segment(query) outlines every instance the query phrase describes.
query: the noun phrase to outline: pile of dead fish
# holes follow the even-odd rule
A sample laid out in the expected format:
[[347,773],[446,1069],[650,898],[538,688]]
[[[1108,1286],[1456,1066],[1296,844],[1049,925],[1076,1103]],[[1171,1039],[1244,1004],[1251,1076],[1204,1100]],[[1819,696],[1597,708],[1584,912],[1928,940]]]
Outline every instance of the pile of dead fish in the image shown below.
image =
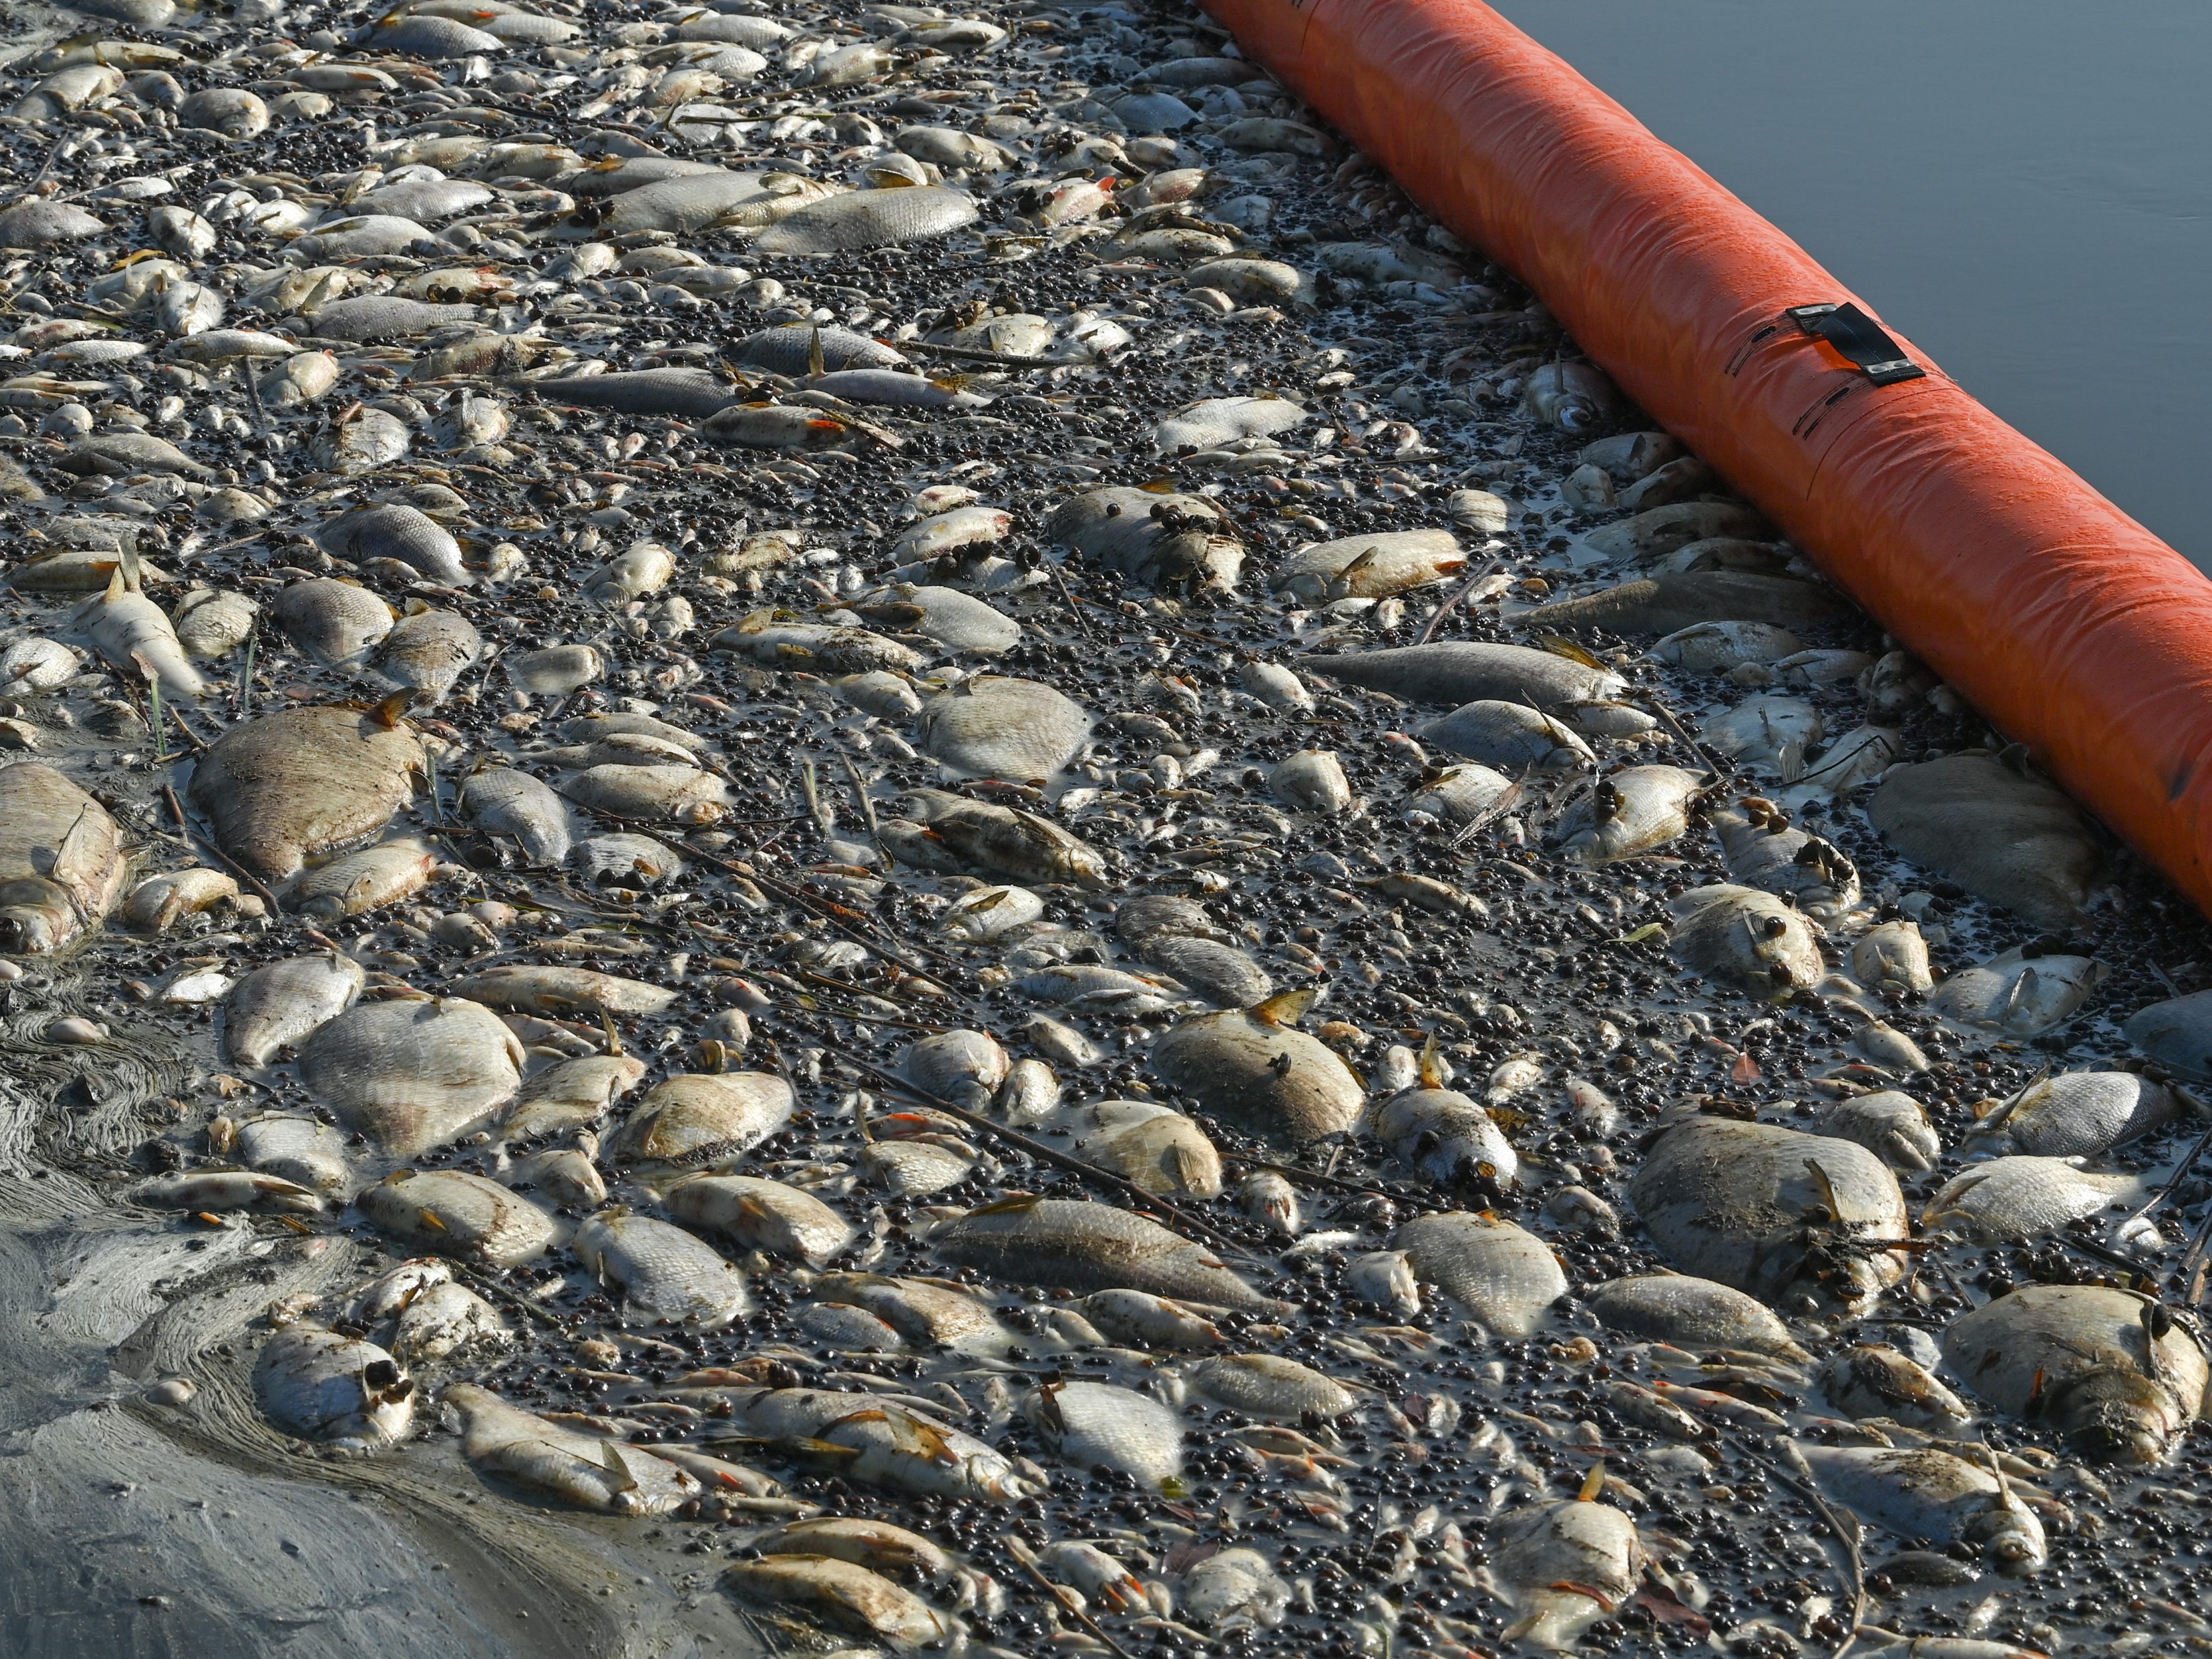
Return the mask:
[[[167,1274],[83,1362],[132,1434],[221,1468],[230,1512],[321,1480],[376,1507],[425,1565],[464,1533],[539,1584],[556,1623],[618,1593],[621,1619],[560,1651],[775,1650],[1491,1655],[1517,1648],[1999,1656],[2206,1649],[2203,1285],[2212,1216],[2194,1081],[2212,1075],[2211,957],[2198,921],[1684,447],[1644,421],[1510,276],[1424,217],[1193,9],[1127,4],[405,0],[396,8],[98,0],[17,51],[0,98],[0,979],[30,1114],[0,1137],[0,1222],[57,1274],[6,1316],[37,1322],[133,1249]],[[468,1651],[546,1651],[544,1618]],[[305,1651],[245,1621],[235,1651]]]

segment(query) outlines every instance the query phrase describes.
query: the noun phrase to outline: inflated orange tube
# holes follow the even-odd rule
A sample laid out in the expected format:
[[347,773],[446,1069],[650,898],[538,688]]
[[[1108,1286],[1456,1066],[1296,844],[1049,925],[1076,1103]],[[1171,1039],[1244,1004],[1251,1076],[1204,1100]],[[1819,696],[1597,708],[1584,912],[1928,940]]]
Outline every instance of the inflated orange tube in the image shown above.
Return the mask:
[[1477,0],[1203,0],[1242,46],[1353,140],[1440,221],[1520,276],[1626,392],[1765,512],[1834,580],[2099,817],[2212,913],[2212,585],[2185,560],[1900,341],[1926,376],[1876,387],[1821,343],[1788,326],[1763,335],[1788,307],[1856,299],[1805,252],[1566,64]]

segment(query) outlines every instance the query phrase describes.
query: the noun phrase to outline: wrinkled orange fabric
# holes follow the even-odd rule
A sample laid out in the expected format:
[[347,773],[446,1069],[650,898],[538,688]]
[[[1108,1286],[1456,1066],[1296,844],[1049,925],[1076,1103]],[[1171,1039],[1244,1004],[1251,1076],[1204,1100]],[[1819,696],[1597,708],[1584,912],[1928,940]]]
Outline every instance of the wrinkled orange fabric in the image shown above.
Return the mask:
[[2212,905],[2212,582],[2061,463],[1984,407],[1891,328],[1928,377],[1875,389],[1825,347],[1788,326],[1727,372],[1746,344],[1788,306],[1858,299],[1787,237],[1562,61],[1477,0],[1203,0],[1242,46],[1355,142],[1440,221],[1528,283],[1585,351],[1646,410],[1747,496],[1875,617],[2209,913]]

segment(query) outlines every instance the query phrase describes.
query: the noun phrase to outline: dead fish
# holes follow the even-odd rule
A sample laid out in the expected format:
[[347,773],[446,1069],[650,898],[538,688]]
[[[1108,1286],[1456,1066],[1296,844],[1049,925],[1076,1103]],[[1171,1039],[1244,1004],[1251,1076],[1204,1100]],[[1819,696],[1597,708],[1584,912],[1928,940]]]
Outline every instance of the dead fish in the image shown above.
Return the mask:
[[693,1500],[703,1490],[698,1479],[644,1449],[574,1431],[512,1406],[482,1387],[463,1383],[447,1387],[441,1401],[461,1418],[463,1455],[472,1466],[587,1510],[625,1516],[667,1515]]
[[703,1241],[672,1224],[633,1214],[620,1206],[592,1215],[579,1225],[569,1246],[580,1263],[605,1286],[619,1291],[631,1310],[659,1322],[682,1323],[711,1330],[728,1324],[749,1312],[751,1304],[742,1272]]
[[180,599],[172,613],[173,627],[179,644],[189,655],[203,659],[220,659],[239,647],[251,635],[259,607],[243,594],[199,588]]
[[1867,1521],[1907,1539],[1972,1545],[1988,1564],[2007,1577],[2025,1577],[2039,1571],[2047,1560],[2047,1544],[2042,1524],[1994,1468],[1986,1469],[1933,1447],[1902,1448],[1818,1445],[1795,1440],[1791,1443],[1827,1496]]
[[1934,1169],[1942,1151],[1939,1135],[1920,1103],[1901,1091],[1885,1091],[1836,1101],[1820,1112],[1814,1132],[1821,1135],[1853,1141],[1874,1152],[1893,1169],[1918,1172]]
[[1791,825],[1788,817],[1759,797],[1714,809],[1709,819],[1719,840],[1734,883],[1793,899],[1807,913],[1822,922],[1834,923],[1857,907],[1862,895],[1859,872],[1852,861],[1831,842]]
[[725,815],[730,799],[728,786],[719,777],[690,763],[643,764],[594,764],[567,779],[564,792],[583,807],[622,818],[665,820],[696,825],[712,823]]
[[643,1078],[647,1068],[642,1060],[629,1054],[586,1054],[560,1062],[530,1078],[501,1119],[500,1130],[503,1140],[524,1140],[566,1133],[595,1124]]
[[574,967],[505,963],[453,981],[452,993],[507,1012],[560,1016],[601,1012],[629,1019],[665,1012],[678,999],[677,991],[635,980]]
[[1243,1630],[1273,1628],[1281,1623],[1291,1605],[1293,1590],[1263,1555],[1248,1547],[1224,1548],[1194,1564],[1185,1571],[1178,1585],[1177,1608],[1183,1618],[1206,1630],[1226,1635]]
[[416,691],[419,703],[434,706],[443,702],[464,674],[474,666],[483,653],[483,641],[473,624],[458,612],[427,607],[400,617],[368,655],[368,665],[388,684]]
[[167,615],[152,599],[125,587],[122,571],[115,572],[104,594],[92,600],[76,613],[75,623],[98,651],[119,672],[157,683],[163,697],[179,702],[197,702],[207,691],[206,681],[191,663]]
[[702,420],[738,402],[742,394],[732,386],[697,368],[673,368],[538,380],[530,384],[548,402],[588,407],[611,408],[624,414],[666,416],[691,420]]
[[1854,1418],[1887,1418],[1912,1426],[1948,1432],[1970,1421],[1972,1413],[1953,1392],[1916,1360],[1887,1344],[1854,1343],[1825,1362],[1818,1373],[1820,1388],[1831,1404]]
[[807,623],[778,611],[760,611],[713,636],[713,648],[731,651],[762,668],[827,675],[887,670],[912,674],[921,667],[923,659],[908,647],[866,629]]
[[1608,1617],[1635,1595],[1646,1565],[1646,1554],[1632,1519],[1620,1510],[1596,1500],[1601,1475],[1589,1482],[1582,1497],[1545,1501],[1509,1511],[1492,1521],[1486,1537],[1492,1578],[1519,1616],[1505,1632],[1506,1639],[1550,1650],[1571,1650],[1591,1625]]
[[477,1259],[503,1267],[542,1257],[563,1232],[552,1216],[524,1197],[489,1179],[457,1171],[400,1170],[357,1194],[356,1204],[378,1227],[408,1244],[464,1259]]
[[1056,1455],[1082,1471],[1109,1470],[1133,1478],[1144,1490],[1157,1492],[1181,1479],[1185,1462],[1181,1419],[1173,1408],[1152,1396],[1109,1384],[1073,1380],[1046,1383],[1022,1396],[1019,1409]]
[[796,1612],[810,1625],[842,1635],[868,1638],[898,1654],[945,1644],[955,1637],[959,1623],[889,1578],[852,1562],[824,1555],[766,1553],[757,1559],[732,1562],[721,1571],[720,1585],[738,1601],[773,1613]]
[[296,873],[307,856],[376,832],[412,794],[413,781],[427,765],[419,738],[404,722],[386,725],[374,716],[340,706],[292,708],[234,726],[199,756],[188,791],[191,800],[215,825],[216,840],[227,853],[265,878],[282,880]]
[[1820,710],[1804,700],[1775,695],[1756,696],[1705,720],[1699,727],[1698,738],[1715,751],[1758,769],[1776,774],[1785,782],[1795,781],[1805,773],[1805,753],[1825,732]]
[[1673,954],[1686,966],[1720,984],[1763,1001],[1779,1002],[1819,982],[1826,971],[1812,924],[1799,912],[1768,894],[1730,884],[1689,889],[1668,902],[1674,921],[1669,942]]
[[2111,1207],[2133,1207],[2146,1197],[2146,1182],[2137,1175],[2091,1173],[2063,1158],[2013,1155],[1969,1164],[1943,1186],[1928,1203],[1919,1220],[1924,1231],[1948,1230],[1982,1243],[2039,1239],[2064,1227],[2068,1223]]
[[273,1213],[303,1215],[319,1214],[327,1207],[322,1195],[296,1182],[271,1173],[237,1170],[202,1170],[155,1178],[131,1189],[130,1201],[151,1208],[219,1212],[257,1209]]
[[1505,1188],[1514,1183],[1518,1170],[1518,1156],[1487,1110],[1468,1096],[1442,1086],[1426,1085],[1403,1091],[1375,1108],[1371,1130],[1399,1161],[1432,1181],[1446,1185],[1488,1182]]
[[[971,867],[1021,882],[1040,885],[1065,884],[1098,889],[1108,884],[1109,866],[1098,849],[1048,819],[1018,809],[969,799],[935,790],[916,789],[901,797],[920,817],[926,835],[902,842],[893,852],[926,868]],[[933,865],[926,861],[933,854],[941,861]]]
[[727,406],[700,424],[702,434],[716,441],[757,450],[812,450],[876,445],[896,449],[901,442],[890,430],[844,414],[828,411],[812,404],[785,404],[756,402]]
[[2126,1037],[2142,1054],[2185,1077],[2198,1079],[2212,1076],[2212,994],[2198,992],[2151,1004],[2130,1017],[2122,1028]]
[[358,1183],[346,1153],[345,1138],[335,1127],[309,1116],[277,1113],[255,1117],[238,1126],[237,1152],[243,1162],[260,1174],[276,1177],[313,1192],[349,1200]]
[[125,924],[142,931],[161,933],[185,915],[238,908],[240,895],[237,883],[223,872],[201,867],[152,877],[133,887],[121,906]]
[[900,1061],[901,1074],[917,1087],[971,1111],[987,1109],[1008,1073],[1012,1059],[996,1039],[987,1033],[967,1030],[955,1030],[924,1036],[908,1046]]
[[1977,1395],[1998,1410],[2035,1419],[2064,1437],[2074,1450],[2094,1462],[2154,1462],[2163,1457],[2171,1443],[2200,1413],[2208,1370],[2204,1353],[2186,1327],[2139,1295],[2098,1285],[2025,1285],[1956,1320],[1942,1337],[1945,1361]]
[[1984,754],[1957,754],[1890,770],[1868,806],[1869,817],[1887,842],[1905,856],[2039,927],[2063,931],[2079,922],[2100,862],[2096,849],[2072,803],[2049,783]]
[[1081,1157],[1110,1170],[1147,1191],[1168,1196],[1214,1197],[1222,1190],[1222,1167],[1219,1153],[1199,1126],[1187,1116],[1151,1102],[1110,1100],[1085,1105],[1075,1115],[1080,1123],[1096,1127],[1078,1127],[1077,1151]]
[[451,586],[469,586],[475,580],[463,565],[459,542],[441,525],[414,507],[396,504],[367,504],[355,507],[326,522],[314,532],[314,540],[329,554],[355,561],[386,557],[407,565],[430,580]]
[[301,915],[326,921],[364,914],[415,894],[432,881],[440,866],[438,852],[426,842],[404,837],[347,854],[303,874],[288,896],[290,907]]
[[352,1004],[365,984],[365,971],[358,962],[336,951],[286,959],[257,969],[236,981],[227,1000],[225,1042],[228,1054],[236,1063],[256,1068],[270,1065],[283,1048],[298,1044]]
[[963,1287],[939,1280],[845,1272],[823,1274],[809,1286],[809,1296],[821,1303],[863,1308],[884,1321],[903,1340],[919,1348],[946,1348],[964,1353],[1002,1353],[1014,1339],[986,1303]]
[[589,1209],[605,1203],[609,1195],[606,1183],[593,1161],[596,1152],[595,1139],[586,1133],[591,1150],[582,1146],[549,1149],[514,1159],[501,1170],[501,1177],[518,1189],[544,1194],[545,1200],[565,1208]]
[[635,890],[653,888],[681,876],[688,867],[684,860],[659,840],[642,835],[612,833],[584,837],[573,844],[567,863],[590,884]]
[[1633,557],[1655,560],[1674,553],[1695,542],[1724,538],[1763,540],[1772,535],[1772,530],[1754,509],[1737,503],[1711,499],[1654,507],[1590,532],[1583,539],[1590,549],[1610,557]]
[[1212,449],[1238,440],[1269,437],[1302,424],[1310,416],[1306,408],[1285,398],[1265,395],[1204,399],[1155,424],[1151,434],[1154,453],[1169,455]]
[[2059,1158],[2098,1156],[2119,1145],[2162,1128],[2180,1115],[2180,1102],[2171,1089],[2138,1073],[2115,1071],[2060,1073],[2038,1080],[1974,1123],[1961,1143],[1960,1150],[2031,1154]]
[[1071,549],[1086,561],[1165,592],[1231,591],[1241,576],[1245,548],[1221,509],[1207,497],[1170,492],[1157,494],[1140,489],[1114,488],[1094,490],[1063,501],[1044,521],[1045,538]]
[[464,1285],[448,1282],[430,1286],[407,1304],[394,1321],[389,1346],[396,1358],[407,1364],[428,1365],[471,1347],[504,1346],[514,1335],[492,1306]]
[[1480,764],[1470,763],[1434,769],[1425,774],[1420,785],[1407,797],[1400,810],[1405,817],[1428,818],[1455,825],[1481,823],[1511,806],[1520,797],[1520,786],[1499,771]]
[[1040,896],[1019,887],[995,885],[980,887],[953,900],[945,911],[940,925],[945,931],[970,943],[986,943],[1026,927],[1043,915],[1044,902]]
[[1272,999],[1249,1010],[1200,1015],[1182,1022],[1154,1041],[1151,1058],[1152,1069],[1170,1088],[1182,1091],[1200,1107],[1260,1135],[1297,1147],[1350,1130],[1358,1119],[1365,1095],[1358,1080],[1334,1052],[1291,1024],[1311,1002],[1311,993],[1295,993]]
[[2042,951],[2036,946],[2025,946],[2008,951],[1948,975],[1929,998],[1932,1008],[1958,1023],[2020,1036],[2034,1036],[2071,1018],[2109,975],[2106,965],[2090,957]]
[[348,410],[311,441],[311,452],[320,466],[343,476],[356,476],[400,460],[407,454],[411,437],[409,427],[398,416],[380,408],[358,404]]
[[1589,795],[1561,818],[1558,830],[1563,855],[1595,867],[1640,855],[1671,842],[1687,831],[1689,810],[1710,783],[1705,775],[1669,766],[1629,767],[1600,779]]
[[993,1503],[1015,1503],[1035,1493],[1040,1486],[988,1444],[922,1413],[866,1395],[801,1388],[713,1391],[714,1399],[730,1405],[730,1425],[738,1431],[784,1443],[814,1442],[833,1449],[842,1477],[897,1491]]
[[1788,629],[1769,623],[1746,621],[1700,621],[1677,630],[1657,641],[1648,653],[1651,657],[1694,672],[1724,674],[1742,665],[1771,664],[1803,650],[1802,641]]
[[120,900],[126,871],[120,830],[104,807],[61,772],[37,762],[20,762],[0,768],[0,950],[18,956],[49,955],[64,949],[85,933],[95,931]]
[[1514,1224],[1485,1213],[1457,1212],[1419,1216],[1400,1225],[1391,1241],[1392,1248],[1406,1254],[1419,1282],[1436,1285],[1472,1319],[1500,1337],[1527,1337],[1544,1327],[1553,1304],[1568,1292],[1568,1282],[1557,1258],[1541,1241]]
[[1760,1353],[1795,1363],[1809,1360],[1811,1355],[1791,1338],[1786,1326],[1769,1308],[1741,1291],[1705,1279],[1671,1273],[1624,1277],[1591,1288],[1583,1298],[1603,1324],[1626,1335],[1692,1350],[1717,1349]]
[[545,782],[514,768],[494,767],[472,773],[461,782],[457,802],[464,816],[480,830],[512,836],[530,864],[556,866],[567,859],[574,844],[572,816],[567,805]]
[[819,1267],[842,1254],[858,1237],[855,1227],[809,1192],[779,1182],[750,1176],[704,1174],[684,1177],[664,1189],[663,1198],[670,1214],[680,1221],[724,1237],[738,1245]]
[[1916,922],[1904,920],[1880,923],[1853,941],[1850,960],[1852,974],[1868,988],[1878,990],[1891,985],[1907,994],[1932,990],[1934,980],[1926,943]]
[[1154,1222],[1110,1206],[1057,1200],[1015,1199],[981,1206],[952,1220],[937,1235],[936,1248],[945,1259],[1016,1284],[1056,1286],[1078,1291],[1129,1289],[1237,1309],[1265,1310],[1274,1306],[1199,1246]]
[[1518,646],[1475,641],[1449,641],[1336,655],[1304,655],[1297,659],[1309,672],[1414,702],[1461,707],[1474,702],[1508,702],[1547,713],[1569,702],[1610,699],[1626,688],[1625,680],[1610,670],[1590,666],[1552,652]]
[[1848,602],[1834,591],[1812,582],[1749,571],[1701,568],[1686,571],[1669,570],[1580,596],[1552,601],[1521,613],[1515,620],[1525,626],[1559,632],[1598,629],[1618,634],[1676,635],[1692,625],[1705,622],[1735,621],[1771,624],[1778,629],[1830,628],[1848,624],[1854,613]]
[[366,661],[368,653],[391,632],[397,617],[387,603],[367,589],[349,582],[321,578],[289,584],[278,595],[271,611],[284,635],[317,661],[328,666],[355,667]]
[[1297,751],[1279,763],[1268,774],[1268,787],[1277,798],[1298,809],[1329,816],[1340,815],[1350,808],[1355,799],[1340,760],[1334,751],[1309,749]]
[[786,216],[755,239],[753,251],[763,255],[820,254],[856,251],[945,236],[977,222],[981,215],[974,199],[962,191],[933,185],[852,192],[814,201]]
[[457,996],[422,1001],[379,1001],[355,1006],[318,1028],[300,1048],[301,1075],[319,1101],[330,1106],[349,1127],[369,1136],[384,1150],[403,1158],[445,1146],[481,1124],[518,1091],[525,1055],[520,1044],[499,1018],[480,1004]]
[[1911,1239],[1905,1202],[1893,1171],[1863,1146],[1764,1124],[1698,1116],[1668,1130],[1651,1148],[1629,1183],[1629,1198],[1651,1242],[1679,1267],[1793,1309],[1836,1304],[1854,1310],[1904,1276],[1905,1258],[1894,1247]]
[[340,1451],[360,1454],[383,1449],[404,1438],[412,1420],[416,1385],[390,1353],[373,1344],[310,1326],[295,1325],[277,1332],[263,1346],[253,1370],[254,1391],[264,1412],[280,1429]]
[[1579,360],[1547,363],[1532,371],[1522,382],[1522,404],[1538,420],[1577,436],[1589,436],[1618,416],[1621,408],[1619,394],[1605,374],[1593,364]]
[[714,1074],[683,1074],[669,1078],[647,1091],[608,1144],[607,1155],[615,1164],[639,1166],[647,1175],[705,1169],[734,1159],[787,1125],[796,1104],[792,1089],[783,1079],[764,1073],[739,1072]]
[[1210,1358],[1195,1363],[1186,1374],[1190,1386],[1206,1399],[1250,1417],[1296,1423],[1310,1417],[1325,1422],[1352,1413],[1359,1405],[1359,1395],[1339,1381],[1298,1362],[1272,1354],[1251,1353]]
[[[862,598],[850,608],[865,622],[874,627],[925,636],[950,651],[994,655],[1013,648],[1021,641],[1021,625],[985,601],[951,587],[902,583]],[[963,686],[976,683],[972,679],[962,682]]]
[[1081,707],[1050,686],[1033,681],[995,675],[977,675],[929,700],[921,710],[915,730],[921,750],[954,770],[972,775],[1024,781],[1049,779],[1074,759],[1089,738],[1092,720]]

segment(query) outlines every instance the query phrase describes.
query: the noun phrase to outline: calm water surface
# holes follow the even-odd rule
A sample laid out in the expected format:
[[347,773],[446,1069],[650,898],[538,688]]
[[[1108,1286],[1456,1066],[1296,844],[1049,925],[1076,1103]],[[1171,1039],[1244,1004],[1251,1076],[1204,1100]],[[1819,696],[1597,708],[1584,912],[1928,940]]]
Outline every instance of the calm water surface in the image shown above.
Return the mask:
[[2212,349],[2212,7],[2206,0],[2127,0],[2112,6],[2069,0],[1850,0],[1819,7],[1740,0],[1491,0],[1501,9],[1788,233],[1999,414],[2051,450],[2203,568],[2212,569],[2212,481],[2204,470]]

